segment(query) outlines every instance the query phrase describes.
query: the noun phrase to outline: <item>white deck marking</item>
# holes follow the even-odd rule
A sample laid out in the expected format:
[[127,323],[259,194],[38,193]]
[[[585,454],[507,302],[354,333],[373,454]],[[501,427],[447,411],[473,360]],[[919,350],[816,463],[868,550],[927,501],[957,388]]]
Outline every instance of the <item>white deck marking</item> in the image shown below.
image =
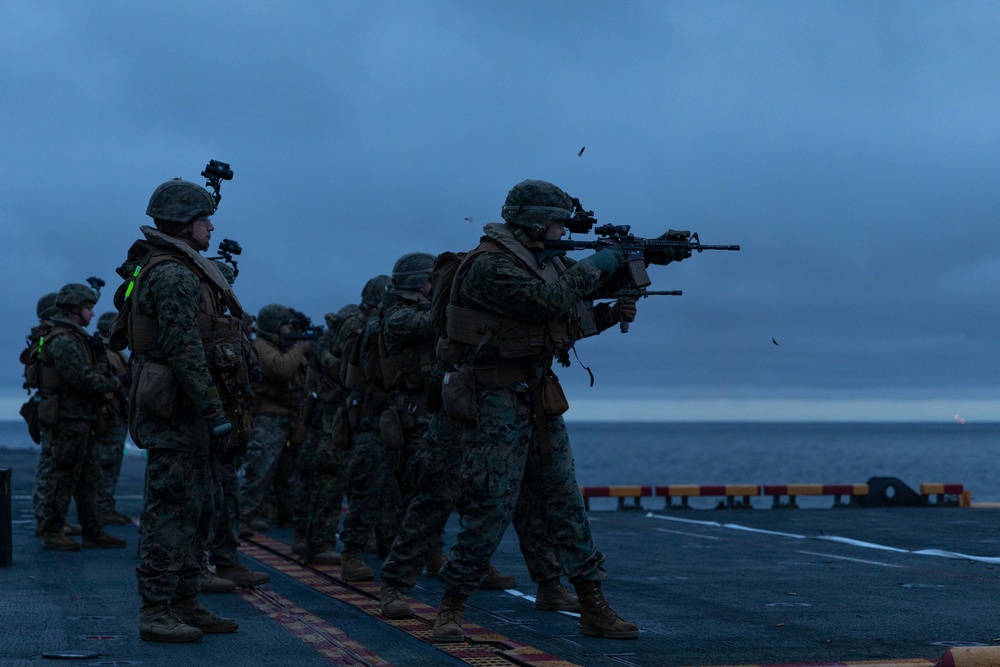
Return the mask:
[[796,551],[796,553],[821,557],[827,558],[831,558],[848,561],[894,568],[901,568],[904,566],[874,561],[847,557],[830,554],[806,551]]

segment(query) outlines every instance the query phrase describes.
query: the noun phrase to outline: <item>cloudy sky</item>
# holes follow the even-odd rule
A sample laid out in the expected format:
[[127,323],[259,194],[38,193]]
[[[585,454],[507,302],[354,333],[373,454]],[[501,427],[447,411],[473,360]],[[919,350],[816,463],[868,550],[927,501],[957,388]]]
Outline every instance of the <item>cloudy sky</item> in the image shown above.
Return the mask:
[[249,311],[279,301],[319,319],[358,297],[364,282],[408,252],[470,249],[487,221],[495,221],[508,188],[526,177],[551,180],[582,200],[602,223],[630,224],[638,235],[655,236],[669,228],[697,230],[705,244],[741,244],[741,253],[707,252],[675,265],[651,268],[655,289],[682,289],[685,296],[643,300],[630,333],[611,332],[578,344],[579,357],[598,377],[593,389],[579,363],[560,372],[578,418],[733,419],[1000,420],[1000,321],[994,296],[1000,280],[1000,40],[1000,4],[984,2],[462,2],[10,2],[0,9],[0,268],[6,315],[0,334],[0,418],[14,418],[24,396],[17,359],[40,295],[96,274],[116,286],[115,271],[142,224],[149,195],[159,183],[176,175],[195,181],[209,158],[230,162],[237,176],[224,186],[214,239],[235,238],[243,246],[237,290]]

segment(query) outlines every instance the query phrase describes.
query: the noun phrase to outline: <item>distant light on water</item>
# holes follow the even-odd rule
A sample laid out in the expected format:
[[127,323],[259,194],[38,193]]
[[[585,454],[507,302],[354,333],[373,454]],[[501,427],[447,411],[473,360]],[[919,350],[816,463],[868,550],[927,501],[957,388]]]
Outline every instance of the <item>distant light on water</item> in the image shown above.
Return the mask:
[[961,416],[962,415],[956,414],[954,416],[954,421],[959,424],[964,424],[966,423],[966,419]]

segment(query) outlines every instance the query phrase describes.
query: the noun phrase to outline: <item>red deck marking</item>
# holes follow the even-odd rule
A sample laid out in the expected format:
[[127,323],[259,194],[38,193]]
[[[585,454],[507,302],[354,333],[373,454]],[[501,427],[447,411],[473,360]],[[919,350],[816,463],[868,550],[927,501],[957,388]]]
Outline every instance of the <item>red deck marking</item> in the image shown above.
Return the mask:
[[241,588],[236,592],[255,607],[276,622],[280,624],[331,662],[338,665],[378,665],[391,667],[391,663],[384,660],[361,643],[323,619],[304,610],[291,601],[272,590],[266,590]]
[[[466,639],[465,643],[433,643],[432,630],[436,609],[417,600],[406,598],[415,616],[409,619],[393,620],[382,616],[378,600],[380,588],[379,582],[343,582],[340,578],[340,567],[332,565],[306,566],[295,560],[288,544],[257,534],[240,545],[241,552],[332,598],[354,606],[379,620],[431,645],[435,648],[476,667],[581,667],[576,664],[526,645],[520,644],[503,635],[463,620],[462,626]],[[274,595],[271,590],[257,595]],[[253,602],[253,593],[248,593],[248,598]]]

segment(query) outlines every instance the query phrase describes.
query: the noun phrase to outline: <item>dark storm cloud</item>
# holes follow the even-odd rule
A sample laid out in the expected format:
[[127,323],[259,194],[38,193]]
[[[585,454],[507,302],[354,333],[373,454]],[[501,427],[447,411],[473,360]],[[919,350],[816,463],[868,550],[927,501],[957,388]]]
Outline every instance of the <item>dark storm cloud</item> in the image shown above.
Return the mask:
[[651,268],[656,289],[683,289],[686,296],[643,300],[634,330],[581,342],[580,355],[598,374],[598,388],[585,391],[586,375],[576,367],[562,372],[574,395],[787,398],[995,397],[999,355],[992,299],[1000,274],[997,246],[1000,55],[994,31],[1000,11],[990,3],[530,3],[289,3],[248,7],[235,3],[24,3],[7,3],[0,13],[0,139],[0,222],[5,230],[0,277],[8,287],[8,323],[0,338],[8,387],[17,386],[17,354],[40,294],[97,273],[109,281],[135,235],[152,188],[173,175],[194,180],[209,157],[231,162],[237,177],[225,186],[214,239],[237,238],[245,248],[237,290],[251,311],[271,302],[289,303],[315,318],[357,298],[364,281],[405,253],[472,247],[483,223],[496,219],[507,188],[526,177],[552,180],[583,200],[602,222],[629,224],[641,235],[657,235],[667,228],[698,230],[704,243],[740,243],[741,253],[704,253],[676,266]]

